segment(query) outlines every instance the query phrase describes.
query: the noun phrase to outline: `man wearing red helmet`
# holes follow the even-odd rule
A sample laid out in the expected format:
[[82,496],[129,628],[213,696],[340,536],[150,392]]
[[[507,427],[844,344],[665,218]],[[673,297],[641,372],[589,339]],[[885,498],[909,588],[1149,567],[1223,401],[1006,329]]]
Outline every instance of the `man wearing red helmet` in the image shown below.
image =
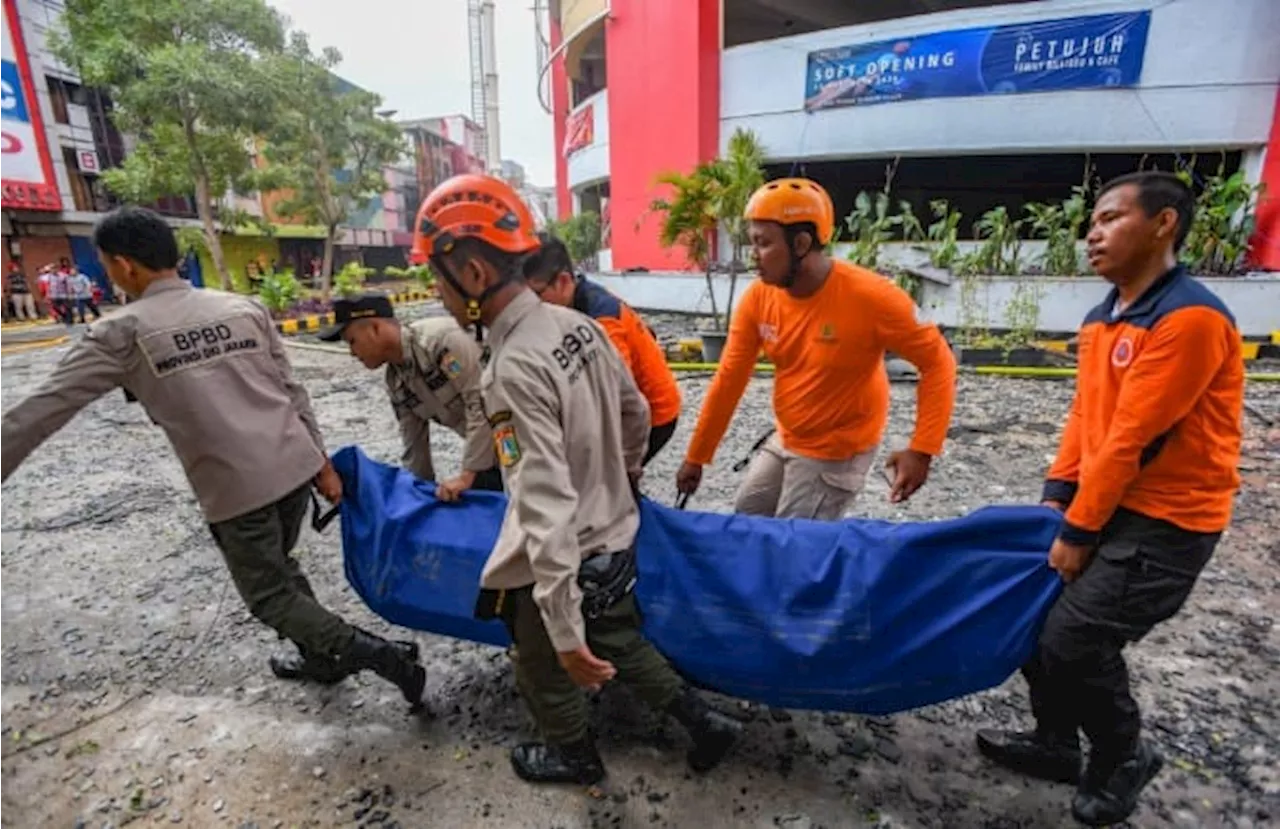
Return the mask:
[[509,184],[488,176],[462,175],[443,183],[425,199],[416,220],[415,257],[429,259],[438,274],[442,302],[462,326],[488,327],[488,360],[481,378],[482,399],[510,500],[499,537],[482,573],[477,616],[503,619],[515,643],[516,680],[546,742],[520,744],[510,754],[515,772],[526,781],[592,784],[603,778],[605,769],[588,732],[588,709],[582,688],[595,689],[617,676],[653,709],[669,713],[689,730],[694,744],[688,763],[699,772],[718,764],[736,741],[741,726],[706,706],[643,636],[633,590],[636,574],[633,546],[640,519],[633,490],[647,446],[650,414],[646,402],[601,325],[574,310],[543,302],[523,283],[523,261],[539,247],[531,215]]
[[882,275],[824,255],[834,230],[834,209],[828,194],[813,181],[792,178],[772,181],[755,191],[745,211],[760,278],[747,288],[734,316],[721,363],[707,393],[694,434],[677,477],[678,491],[691,495],[700,485],[703,466],[711,461],[750,378],[758,354],[763,350],[775,365],[773,402],[778,429],[752,463],[736,497],[736,512],[827,520],[841,519],[862,488],[888,419],[889,385],[883,360],[890,351],[914,363],[920,371],[915,435],[907,449],[891,453],[886,464],[893,476],[890,499],[903,502],[925,483],[933,456],[940,455],[953,408],[955,393],[955,359],[937,326],[922,322],[910,296]]

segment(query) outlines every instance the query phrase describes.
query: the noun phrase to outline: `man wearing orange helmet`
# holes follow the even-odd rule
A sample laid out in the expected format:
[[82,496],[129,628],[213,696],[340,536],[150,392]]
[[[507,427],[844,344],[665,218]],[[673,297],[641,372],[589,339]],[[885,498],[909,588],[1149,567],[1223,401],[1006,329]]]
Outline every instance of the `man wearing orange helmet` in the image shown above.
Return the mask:
[[636,574],[633,546],[640,519],[633,490],[647,446],[650,410],[601,325],[579,312],[541,301],[523,282],[523,261],[539,247],[531,215],[509,184],[488,176],[464,175],[447,180],[425,199],[416,220],[415,256],[429,259],[439,276],[442,303],[463,326],[489,327],[489,356],[479,384],[509,500],[500,535],[482,573],[477,616],[503,619],[515,643],[515,678],[546,742],[520,744],[510,754],[515,772],[526,781],[592,784],[603,778],[605,769],[588,732],[588,709],[582,688],[597,688],[617,676],[654,709],[671,714],[688,729],[695,743],[688,760],[695,770],[707,770],[719,762],[737,740],[738,723],[711,710],[642,635],[633,589]]
[[908,449],[892,452],[886,464],[893,476],[890,499],[902,503],[926,482],[932,458],[941,452],[955,400],[955,359],[938,327],[922,322],[911,296],[883,276],[844,261],[834,261],[823,252],[834,232],[834,208],[826,191],[810,180],[793,178],[770,181],[754,193],[745,211],[760,278],[746,289],[734,316],[720,365],[706,396],[676,486],[681,493],[692,494],[700,484],[704,465],[711,461],[750,378],[758,354],[763,350],[775,365],[773,405],[778,429],[751,464],[736,497],[735,512],[831,520],[842,517],[862,488],[888,419],[889,385],[884,360],[889,350],[914,363],[920,372],[915,433]]

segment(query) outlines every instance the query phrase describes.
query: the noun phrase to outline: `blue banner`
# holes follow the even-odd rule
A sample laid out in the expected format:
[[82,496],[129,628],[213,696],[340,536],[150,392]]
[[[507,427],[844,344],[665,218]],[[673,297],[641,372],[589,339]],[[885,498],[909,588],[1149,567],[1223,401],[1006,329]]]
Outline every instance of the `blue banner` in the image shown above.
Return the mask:
[[958,30],[815,51],[808,54],[805,109],[811,111],[833,107],[935,98],[1135,86],[1140,79],[1151,12],[1141,11]]

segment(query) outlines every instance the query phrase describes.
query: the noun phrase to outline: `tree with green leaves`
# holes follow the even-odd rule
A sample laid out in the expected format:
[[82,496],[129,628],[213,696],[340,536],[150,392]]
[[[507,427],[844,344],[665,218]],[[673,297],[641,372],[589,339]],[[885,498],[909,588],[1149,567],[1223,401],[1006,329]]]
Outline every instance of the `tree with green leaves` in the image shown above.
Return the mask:
[[332,276],[334,248],[338,230],[354,208],[387,190],[384,169],[402,156],[404,146],[401,131],[392,121],[377,114],[383,102],[378,95],[354,88],[343,89],[332,71],[342,59],[332,47],[313,55],[305,35],[295,31],[286,50],[272,62],[279,103],[267,139],[265,154],[268,163],[261,180],[262,189],[278,189],[288,194],[275,208],[282,215],[326,228],[322,273],[322,291],[328,295]]
[[164,196],[193,194],[207,246],[224,289],[232,288],[216,226],[239,223],[232,212],[218,207],[227,192],[249,190],[254,172],[251,144],[276,108],[263,57],[282,48],[284,27],[278,14],[261,0],[66,0],[61,30],[53,33],[50,46],[59,58],[79,73],[85,84],[105,89],[114,103],[113,120],[120,132],[136,137],[136,145],[121,166],[105,171],[103,178],[108,188],[130,202],[147,203]]
[[731,245],[729,298],[725,316],[725,329],[731,318],[738,272],[742,265],[742,254],[747,242],[747,223],[743,215],[749,198],[764,182],[764,149],[755,132],[739,128],[731,135],[727,155],[700,164],[689,174],[670,172],[659,175],[656,182],[670,187],[670,196],[653,200],[650,209],[664,214],[658,240],[665,247],[682,246],[690,261],[705,269],[714,323],[719,329],[720,317],[716,304],[711,273],[712,240],[718,228],[724,228]]

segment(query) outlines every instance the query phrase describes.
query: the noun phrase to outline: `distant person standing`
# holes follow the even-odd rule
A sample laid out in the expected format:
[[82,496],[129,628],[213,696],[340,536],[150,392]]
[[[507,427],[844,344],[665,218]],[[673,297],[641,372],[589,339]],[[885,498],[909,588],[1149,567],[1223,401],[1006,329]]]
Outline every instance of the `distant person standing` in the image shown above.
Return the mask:
[[68,326],[72,326],[71,303],[71,288],[68,277],[61,269],[56,269],[50,264],[47,273],[48,298],[51,310],[55,318]]
[[10,265],[10,270],[7,276],[7,288],[13,305],[15,318],[21,320],[29,320],[34,321],[38,319],[35,301],[29,284],[20,264],[16,263]]
[[86,322],[86,311],[92,312],[95,320],[102,317],[94,296],[94,285],[91,279],[85,274],[77,269],[73,271],[68,279],[78,321],[82,323]]

